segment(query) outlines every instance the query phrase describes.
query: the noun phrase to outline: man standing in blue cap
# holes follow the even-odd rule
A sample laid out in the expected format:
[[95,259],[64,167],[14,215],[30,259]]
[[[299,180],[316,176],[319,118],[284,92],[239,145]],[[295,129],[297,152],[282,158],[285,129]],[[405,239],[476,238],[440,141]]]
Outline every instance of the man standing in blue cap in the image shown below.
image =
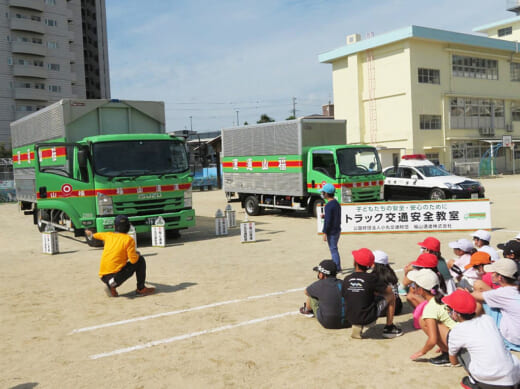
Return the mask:
[[133,238],[127,234],[130,228],[130,223],[129,218],[125,215],[119,215],[115,218],[114,225],[115,232],[101,232],[93,233],[89,230],[85,230],[88,236],[98,240],[104,241],[104,248],[101,259],[99,275],[101,279],[106,285],[107,296],[118,297],[118,293],[116,289],[120,285],[134,274],[136,274],[137,284],[136,294],[142,296],[154,293],[155,288],[151,288],[145,287],[146,271],[146,263],[144,258],[135,248],[135,242]]
[[332,259],[336,265],[338,274],[342,270],[341,266],[340,257],[337,245],[341,232],[341,207],[337,200],[334,198],[335,189],[334,185],[327,183],[322,187],[321,192],[323,197],[327,202],[325,206],[325,214],[323,228],[322,232],[324,233],[323,240],[327,242],[329,247]]

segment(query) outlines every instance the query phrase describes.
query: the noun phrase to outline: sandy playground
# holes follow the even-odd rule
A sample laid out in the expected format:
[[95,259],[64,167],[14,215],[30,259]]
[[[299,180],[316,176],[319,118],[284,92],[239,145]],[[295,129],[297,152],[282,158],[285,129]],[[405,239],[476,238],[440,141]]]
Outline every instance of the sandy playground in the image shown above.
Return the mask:
[[[408,357],[421,347],[426,338],[420,331],[414,331],[409,307],[405,303],[405,313],[396,317],[396,323],[405,330],[404,337],[384,340],[381,336],[384,319],[380,319],[371,339],[355,340],[350,338],[350,329],[326,330],[315,320],[296,314],[304,299],[303,289],[317,278],[311,268],[329,255],[327,246],[317,234],[315,219],[299,214],[284,214],[273,211],[255,218],[257,243],[241,244],[238,228],[231,229],[227,237],[215,237],[214,214],[227,205],[223,191],[194,192],[193,202],[197,215],[197,227],[183,231],[181,239],[168,241],[167,248],[153,248],[147,236],[138,236],[139,250],[145,255],[148,266],[148,284],[157,287],[158,294],[147,297],[134,297],[134,277],[119,288],[120,298],[107,298],[97,274],[101,252],[68,233],[59,233],[60,254],[52,256],[42,254],[41,237],[30,217],[18,212],[16,204],[0,204],[0,301],[1,341],[0,388],[340,388],[457,388],[464,372],[461,368],[437,367],[426,362],[411,362]],[[520,177],[508,176],[482,180],[492,204],[492,245],[508,240],[520,231]],[[339,244],[345,275],[352,270],[351,250],[363,247],[387,251],[394,269],[400,269],[419,254],[417,243],[428,235],[424,233],[342,235]],[[441,240],[444,257],[451,258],[448,242],[467,236],[466,232],[443,232],[434,234]],[[243,220],[244,214],[238,203],[233,202],[239,220]]]

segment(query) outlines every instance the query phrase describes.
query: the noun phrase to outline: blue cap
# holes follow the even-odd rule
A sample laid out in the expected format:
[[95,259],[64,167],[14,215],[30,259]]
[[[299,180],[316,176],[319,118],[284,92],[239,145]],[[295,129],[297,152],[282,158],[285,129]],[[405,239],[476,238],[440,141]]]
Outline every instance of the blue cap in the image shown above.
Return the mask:
[[328,183],[322,187],[321,192],[324,192],[330,194],[334,194],[335,192],[335,187],[330,183]]
[[129,223],[129,219],[128,216],[124,215],[117,215],[114,221],[114,226],[118,227],[117,226],[123,223]]

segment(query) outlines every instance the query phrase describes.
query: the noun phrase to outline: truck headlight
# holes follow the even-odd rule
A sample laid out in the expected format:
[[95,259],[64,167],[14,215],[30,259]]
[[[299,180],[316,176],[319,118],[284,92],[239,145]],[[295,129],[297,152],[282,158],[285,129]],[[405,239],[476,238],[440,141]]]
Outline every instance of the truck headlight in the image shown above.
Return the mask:
[[100,215],[109,215],[113,214],[113,202],[112,197],[99,193],[98,192],[97,198],[98,210]]
[[341,201],[344,203],[348,203],[352,202],[352,190],[349,188],[342,188],[341,197]]
[[192,207],[192,190],[191,188],[189,189],[184,191],[184,207]]

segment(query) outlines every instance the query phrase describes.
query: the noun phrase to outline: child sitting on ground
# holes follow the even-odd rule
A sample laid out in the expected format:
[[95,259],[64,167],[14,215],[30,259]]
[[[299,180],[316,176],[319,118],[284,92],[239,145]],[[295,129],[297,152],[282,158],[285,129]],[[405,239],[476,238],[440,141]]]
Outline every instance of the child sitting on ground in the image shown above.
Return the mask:
[[[394,271],[389,264],[388,255],[384,252],[380,250],[374,250],[373,252],[375,260],[374,266],[372,272],[374,274],[382,281],[386,284],[391,286],[393,292],[396,298],[396,305],[394,314],[397,315],[401,314],[403,305],[398,292],[398,279]],[[386,316],[386,310],[380,315],[382,316]]]
[[471,256],[474,250],[473,243],[466,239],[461,239],[449,243],[449,247],[453,249],[453,253],[457,257],[446,262],[450,272],[456,283],[458,283],[465,271],[465,266],[469,264]]
[[413,283],[417,294],[420,294],[427,301],[419,321],[421,329],[424,331],[428,338],[421,350],[409,356],[413,361],[426,354],[436,345],[439,347],[442,353],[437,357],[429,359],[430,363],[438,366],[449,365],[450,363],[448,352],[447,339],[447,334],[456,324],[449,316],[445,306],[441,300],[443,296],[439,289],[439,280],[437,275],[433,272],[427,269],[410,271],[407,276]]

